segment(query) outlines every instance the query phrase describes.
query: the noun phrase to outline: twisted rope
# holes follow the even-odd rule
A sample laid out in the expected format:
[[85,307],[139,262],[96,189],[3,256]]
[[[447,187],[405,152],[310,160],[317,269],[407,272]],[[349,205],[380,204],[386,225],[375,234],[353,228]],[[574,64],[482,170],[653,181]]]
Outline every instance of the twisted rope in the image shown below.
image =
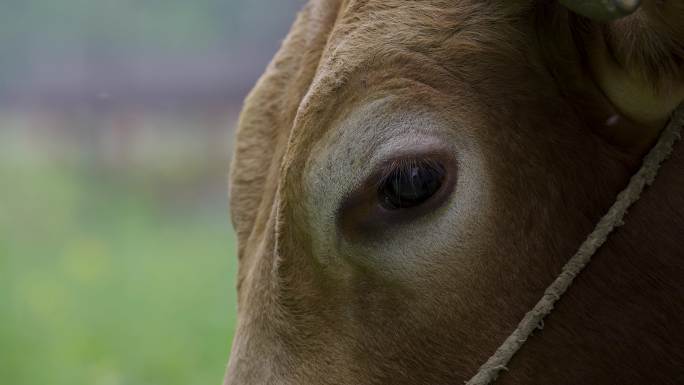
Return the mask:
[[574,279],[590,261],[592,256],[605,241],[612,231],[623,224],[623,219],[629,207],[638,200],[645,186],[652,184],[663,161],[670,156],[674,144],[680,137],[680,130],[684,123],[684,105],[681,105],[675,112],[666,128],[662,131],[660,138],[644,159],[641,167],[637,173],[633,175],[627,187],[618,194],[615,202],[606,214],[600,219],[595,228],[581,245],[575,255],[567,262],[559,276],[553,281],[537,304],[524,317],[513,332],[469,381],[465,385],[486,385],[496,380],[500,371],[507,370],[506,366],[510,360],[532,334],[534,330],[543,326],[543,319],[552,312],[555,304],[571,285]]

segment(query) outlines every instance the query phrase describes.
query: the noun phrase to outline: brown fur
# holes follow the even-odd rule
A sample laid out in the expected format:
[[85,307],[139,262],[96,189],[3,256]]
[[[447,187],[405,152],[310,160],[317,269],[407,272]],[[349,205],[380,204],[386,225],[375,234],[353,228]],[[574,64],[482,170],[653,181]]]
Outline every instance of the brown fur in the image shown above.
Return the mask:
[[[511,331],[540,296],[637,168],[644,149],[605,135],[604,122],[616,112],[593,81],[581,46],[599,30],[551,2],[430,0],[426,1],[313,0],[300,14],[283,46],[245,103],[239,126],[231,177],[231,211],[239,242],[238,323],[226,384],[457,384],[469,378]],[[375,118],[385,122],[419,107],[439,113],[461,145],[475,147],[483,154],[491,189],[488,209],[479,214],[467,234],[453,234],[467,244],[467,253],[443,239],[446,249],[421,257],[419,269],[404,277],[376,267],[371,256],[329,246],[326,256],[315,252],[320,244],[307,200],[325,204],[326,197],[312,196],[305,184],[307,170],[317,165],[313,152],[334,143],[347,116],[383,96],[393,95],[392,105]],[[677,172],[684,161],[678,154],[628,217],[628,224],[613,236],[547,322],[546,328],[525,345],[500,381],[509,384],[580,384],[678,383],[682,373],[682,257],[684,248],[678,237],[684,228],[684,182]],[[658,61],[628,59],[624,65],[637,72]],[[670,60],[658,71],[675,77]],[[640,127],[623,118],[617,127]],[[349,148],[350,161],[364,156]],[[618,33],[605,38],[620,46]],[[650,18],[661,24],[676,25],[675,21]]]

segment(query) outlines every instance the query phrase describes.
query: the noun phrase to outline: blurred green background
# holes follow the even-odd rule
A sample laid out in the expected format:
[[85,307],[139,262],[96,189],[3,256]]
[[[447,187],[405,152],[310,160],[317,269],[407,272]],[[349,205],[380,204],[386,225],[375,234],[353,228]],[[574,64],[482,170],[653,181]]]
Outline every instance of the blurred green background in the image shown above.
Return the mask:
[[14,385],[220,384],[227,363],[235,318],[235,244],[227,208],[227,180],[233,127],[243,98],[274,53],[303,1],[299,0],[128,0],[106,1],[62,0],[0,0],[0,384]]

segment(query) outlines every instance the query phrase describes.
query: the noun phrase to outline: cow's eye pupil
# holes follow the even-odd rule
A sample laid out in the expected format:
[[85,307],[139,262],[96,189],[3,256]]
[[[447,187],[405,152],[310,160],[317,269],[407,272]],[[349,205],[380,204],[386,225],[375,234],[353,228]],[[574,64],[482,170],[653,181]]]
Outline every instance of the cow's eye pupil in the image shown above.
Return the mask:
[[441,164],[434,162],[407,162],[394,167],[392,170],[382,181],[378,190],[380,204],[385,208],[391,210],[405,209],[417,206],[425,202],[437,192],[442,185],[446,171]]

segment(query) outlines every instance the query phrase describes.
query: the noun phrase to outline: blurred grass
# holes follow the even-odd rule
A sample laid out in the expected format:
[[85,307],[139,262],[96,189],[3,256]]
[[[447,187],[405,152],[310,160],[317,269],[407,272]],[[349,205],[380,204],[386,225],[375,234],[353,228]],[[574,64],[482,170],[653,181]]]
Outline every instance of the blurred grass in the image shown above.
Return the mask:
[[193,199],[179,198],[175,191],[199,181],[187,175],[161,175],[141,167],[134,170],[99,169],[85,161],[25,161],[20,157],[0,161],[0,379],[0,383],[10,385],[219,384],[222,378],[233,332],[235,303],[233,279],[235,272],[234,244],[224,196],[220,194],[191,194]]
[[0,385],[87,385],[220,384],[226,364],[234,326],[236,257],[227,208],[227,172],[231,128],[245,92],[260,74],[305,0],[195,0],[89,2],[81,0],[19,0],[4,2],[0,16]]

